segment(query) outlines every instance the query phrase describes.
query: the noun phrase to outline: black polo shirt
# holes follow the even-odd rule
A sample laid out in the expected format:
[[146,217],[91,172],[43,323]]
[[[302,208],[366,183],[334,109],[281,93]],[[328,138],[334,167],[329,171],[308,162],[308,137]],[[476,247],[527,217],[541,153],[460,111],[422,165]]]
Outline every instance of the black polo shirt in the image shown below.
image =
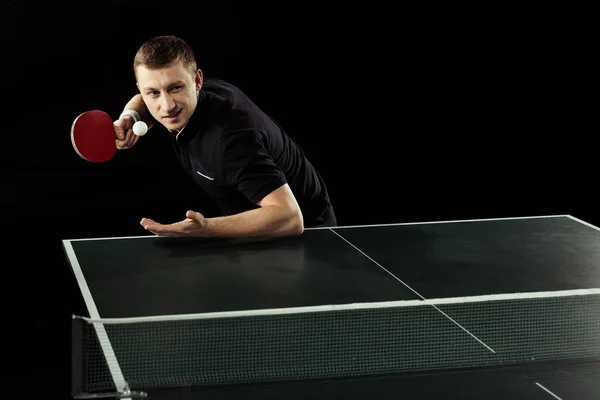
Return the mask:
[[221,80],[205,78],[200,92],[198,104],[187,125],[177,134],[173,136],[173,145],[181,164],[199,186],[213,199],[224,215],[231,215],[257,208],[257,203],[271,192],[287,183],[295,196],[303,213],[305,227],[336,225],[335,217],[326,186],[322,178],[308,160],[299,146],[287,135],[279,124],[267,115],[238,88]]

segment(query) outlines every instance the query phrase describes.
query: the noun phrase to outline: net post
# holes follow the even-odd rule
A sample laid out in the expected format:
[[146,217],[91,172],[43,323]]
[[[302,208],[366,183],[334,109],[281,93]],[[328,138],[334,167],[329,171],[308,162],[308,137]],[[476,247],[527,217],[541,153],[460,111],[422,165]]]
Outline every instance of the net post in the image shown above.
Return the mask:
[[86,375],[87,368],[86,364],[85,345],[86,325],[83,320],[72,316],[71,331],[71,394],[75,398],[84,393],[85,393]]
[[87,393],[88,366],[87,364],[88,356],[87,350],[89,342],[85,339],[89,337],[89,330],[91,326],[87,321],[72,314],[71,333],[71,398],[80,400],[87,399],[140,399],[148,397],[147,393],[142,391],[131,391],[127,385],[121,392]]

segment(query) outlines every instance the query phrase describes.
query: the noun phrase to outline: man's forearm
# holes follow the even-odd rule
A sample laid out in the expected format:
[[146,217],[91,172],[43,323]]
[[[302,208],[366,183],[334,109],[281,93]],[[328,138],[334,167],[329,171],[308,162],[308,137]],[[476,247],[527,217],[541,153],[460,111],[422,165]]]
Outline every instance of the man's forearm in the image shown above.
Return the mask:
[[288,211],[285,207],[273,205],[269,205],[234,215],[222,217],[207,218],[207,233],[209,237],[252,237],[269,236],[271,237],[300,235],[303,231],[303,219],[300,211]]

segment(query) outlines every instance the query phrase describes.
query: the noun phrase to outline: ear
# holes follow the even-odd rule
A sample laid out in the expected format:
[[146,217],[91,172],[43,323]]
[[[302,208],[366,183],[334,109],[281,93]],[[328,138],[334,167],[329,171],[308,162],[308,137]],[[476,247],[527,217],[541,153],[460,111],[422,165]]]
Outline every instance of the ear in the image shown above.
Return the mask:
[[203,82],[203,75],[202,70],[198,69],[195,76],[195,83],[198,91],[200,90]]

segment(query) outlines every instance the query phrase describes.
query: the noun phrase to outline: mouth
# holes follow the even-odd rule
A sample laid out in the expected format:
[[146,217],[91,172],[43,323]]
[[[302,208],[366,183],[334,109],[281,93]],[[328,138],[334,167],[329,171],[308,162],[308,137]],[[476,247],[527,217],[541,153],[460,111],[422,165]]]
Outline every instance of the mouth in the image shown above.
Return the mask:
[[168,115],[164,117],[163,118],[170,121],[174,120],[181,114],[182,110],[183,109],[181,109],[176,112],[172,114]]

